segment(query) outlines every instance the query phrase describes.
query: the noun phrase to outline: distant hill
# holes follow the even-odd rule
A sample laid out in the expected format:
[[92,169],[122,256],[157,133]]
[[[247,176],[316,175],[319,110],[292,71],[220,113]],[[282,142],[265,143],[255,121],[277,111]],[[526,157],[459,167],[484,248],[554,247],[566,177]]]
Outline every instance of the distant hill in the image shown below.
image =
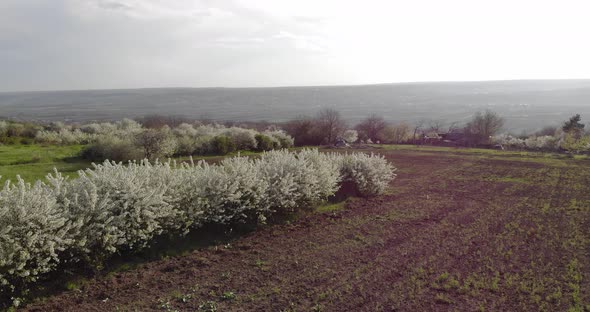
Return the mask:
[[0,116],[13,118],[75,121],[108,120],[152,114],[177,115],[197,118],[202,117],[218,120],[251,121],[265,120],[272,121],[285,121],[303,114],[312,115],[322,107],[337,108],[348,121],[355,122],[370,114],[375,113],[390,121],[406,121],[413,122],[419,120],[465,121],[476,111],[490,108],[507,118],[507,129],[513,131],[536,129],[549,124],[557,125],[574,113],[579,113],[590,121],[590,80],[523,80],[516,81],[458,82],[408,83],[350,86],[254,88],[181,88],[24,92],[0,93]]

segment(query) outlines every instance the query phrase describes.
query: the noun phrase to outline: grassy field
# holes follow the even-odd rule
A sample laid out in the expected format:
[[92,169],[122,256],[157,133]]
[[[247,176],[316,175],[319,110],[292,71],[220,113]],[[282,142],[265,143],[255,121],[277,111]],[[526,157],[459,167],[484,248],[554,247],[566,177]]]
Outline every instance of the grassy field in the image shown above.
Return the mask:
[[290,223],[266,227],[234,241],[216,244],[170,258],[153,261],[125,271],[98,276],[84,282],[74,291],[65,291],[28,308],[37,311],[87,310],[162,311],[386,311],[590,311],[590,301],[590,161],[538,154],[516,156],[513,152],[400,147],[372,150],[382,153],[400,169],[387,195],[366,199],[356,198],[341,204],[322,206],[317,212]]
[[26,182],[33,182],[38,179],[42,179],[55,168],[67,175],[76,175],[76,171],[90,166],[90,162],[83,160],[77,156],[82,148],[80,145],[68,146],[18,145],[0,145],[0,181],[3,183],[7,178],[14,182],[19,174]]
[[[20,145],[0,145],[0,182],[3,183],[8,179],[15,182],[18,174],[27,182],[34,182],[35,180],[44,179],[47,174],[52,173],[55,167],[62,173],[71,177],[76,177],[79,170],[88,168],[92,166],[90,161],[80,158],[79,153],[84,146],[79,145],[65,146]],[[207,156],[193,157],[194,161],[203,160],[213,162],[221,160],[225,157],[238,155],[238,151],[225,156]],[[246,151],[247,152],[239,152],[240,155],[247,156],[254,155],[258,153]],[[174,159],[181,162],[184,161],[189,161],[190,157],[182,157]]]
[[[27,182],[34,182],[35,180],[44,179],[47,174],[53,172],[55,167],[64,174],[73,177],[77,177],[77,171],[91,167],[91,162],[79,157],[79,152],[83,149],[83,145],[61,146],[23,145],[0,145],[0,184],[8,179],[15,182],[18,174]],[[223,156],[192,156],[193,161],[204,160],[208,162],[216,162],[225,158],[239,155],[244,156],[254,156],[259,154],[259,152],[247,151],[239,151]],[[191,157],[178,157],[173,159],[178,162],[189,162]],[[295,150],[300,148],[292,148]]]

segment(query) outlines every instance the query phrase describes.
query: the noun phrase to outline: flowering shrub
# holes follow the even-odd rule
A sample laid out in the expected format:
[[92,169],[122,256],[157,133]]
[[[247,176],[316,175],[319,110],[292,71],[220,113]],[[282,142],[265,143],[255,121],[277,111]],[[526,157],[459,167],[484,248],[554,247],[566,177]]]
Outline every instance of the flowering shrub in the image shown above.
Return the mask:
[[257,147],[257,142],[255,137],[257,133],[255,130],[239,128],[237,127],[231,127],[224,131],[223,130],[223,134],[231,139],[231,140],[235,145],[238,150],[255,150]]
[[24,183],[20,178],[14,186],[8,181],[0,191],[0,298],[6,298],[25,289],[26,285],[34,282],[44,274],[56,269],[59,263],[81,262],[99,267],[103,261],[115,253],[134,251],[147,247],[158,235],[181,235],[206,223],[227,225],[246,222],[256,224],[277,213],[283,214],[314,205],[335,194],[341,181],[353,181],[364,196],[384,193],[389,182],[395,177],[394,169],[383,157],[363,154],[325,154],[312,149],[295,152],[281,150],[263,153],[260,158],[235,157],[224,160],[219,165],[210,165],[204,162],[178,165],[171,162],[166,163],[142,161],[125,164],[107,161],[79,173],[79,178],[68,180],[58,172],[48,175],[46,183],[39,181],[33,185]]
[[205,221],[223,224],[228,224],[258,219],[260,215],[264,215],[268,211],[267,194],[271,188],[268,181],[262,179],[258,165],[247,158],[238,157],[224,160],[220,166],[210,166],[203,164],[199,169],[206,169],[205,174],[200,174],[201,179],[194,189],[198,202],[202,203],[202,209],[205,213]]
[[350,129],[345,131],[344,132],[342,136],[344,140],[348,143],[355,143],[358,139],[358,134],[357,130]]
[[521,149],[525,147],[525,143],[523,139],[518,138],[508,134],[503,134],[492,137],[492,142],[495,144],[501,144],[503,147],[515,149]]
[[16,184],[11,184],[8,180],[0,192],[0,290],[7,291],[12,291],[26,283],[34,282],[41,275],[54,269],[59,262],[58,255],[73,243],[70,231],[74,229],[71,221],[58,202],[53,190],[39,181],[33,185],[26,183],[19,177]]
[[356,153],[352,154],[348,154],[342,157],[336,157],[340,164],[341,175],[344,181],[350,181],[355,183],[361,195],[366,196],[381,194],[385,191],[390,181],[395,178],[395,168],[382,156],[378,156],[373,154]]
[[536,150],[553,151],[558,150],[560,146],[559,141],[559,137],[549,136],[532,136],[524,140],[524,145],[529,149]]
[[172,134],[169,127],[165,126],[160,129],[145,129],[137,134],[135,138],[135,144],[143,149],[144,157],[151,160],[161,158],[169,157],[174,154],[177,148],[177,140]]
[[174,206],[170,188],[175,187],[179,184],[169,163],[156,163],[152,165],[146,161],[125,165],[108,161],[100,165],[95,165],[94,168],[79,172],[80,178],[74,180],[63,188],[66,192],[62,202],[75,221],[82,222],[84,228],[94,227],[94,229],[80,236],[79,241],[86,241],[91,250],[105,251],[111,253],[127,249],[139,249],[145,247],[153,237],[181,226],[177,221],[182,214],[179,207]]
[[82,132],[82,131],[78,129],[72,130],[62,129],[58,131],[47,131],[43,130],[36,133],[35,140],[38,142],[61,145],[87,144],[96,140],[96,135]]
[[263,134],[269,137],[276,143],[273,144],[279,148],[286,148],[293,147],[294,145],[294,139],[283,131],[281,130],[275,130],[271,131],[267,130],[268,131],[263,132]]
[[503,134],[493,137],[492,141],[497,144],[500,144],[505,147],[512,149],[525,149],[529,150],[550,151],[554,151],[559,150],[560,146],[560,136],[531,136],[525,139],[518,138],[507,134]]
[[0,136],[5,135],[9,127],[9,125],[6,121],[0,120]]
[[304,150],[298,153],[290,153],[285,150],[264,153],[256,163],[262,175],[262,178],[272,186],[267,193],[267,199],[271,209],[282,213],[291,212],[299,206],[307,206],[312,205],[333,194],[337,191],[340,180],[340,173],[336,163],[332,162],[329,155],[319,153],[317,150]]

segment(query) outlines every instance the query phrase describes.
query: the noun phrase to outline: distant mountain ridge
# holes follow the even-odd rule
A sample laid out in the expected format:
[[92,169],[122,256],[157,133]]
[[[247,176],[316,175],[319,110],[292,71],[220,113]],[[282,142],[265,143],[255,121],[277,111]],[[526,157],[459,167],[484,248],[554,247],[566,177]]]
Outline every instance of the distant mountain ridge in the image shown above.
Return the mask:
[[269,88],[169,88],[102,90],[18,92],[0,92],[0,116],[21,119],[29,119],[79,121],[108,120],[138,117],[150,114],[174,115],[198,118],[204,117],[216,120],[255,121],[265,120],[278,122],[292,119],[300,115],[312,115],[323,107],[333,107],[340,111],[345,119],[353,123],[373,113],[377,114],[392,122],[426,120],[465,121],[477,110],[492,109],[505,117],[507,130],[516,131],[537,129],[545,125],[557,125],[576,112],[590,120],[590,80],[515,80],[510,81],[458,82],[428,82],[346,86],[277,87]]

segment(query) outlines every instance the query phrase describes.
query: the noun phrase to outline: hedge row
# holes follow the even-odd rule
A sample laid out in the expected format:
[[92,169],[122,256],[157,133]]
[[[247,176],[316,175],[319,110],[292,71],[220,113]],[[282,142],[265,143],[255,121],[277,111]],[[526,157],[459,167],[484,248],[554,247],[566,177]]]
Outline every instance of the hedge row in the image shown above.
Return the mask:
[[77,262],[97,266],[116,253],[136,251],[146,247],[159,235],[182,235],[207,223],[227,225],[238,223],[261,223],[274,214],[294,212],[325,200],[337,191],[342,181],[353,181],[364,196],[382,193],[394,176],[395,168],[382,157],[360,153],[350,154],[324,154],[312,149],[295,152],[282,150],[263,153],[260,158],[254,159],[243,157],[228,158],[217,165],[210,165],[204,162],[178,165],[171,162],[164,163],[143,161],[124,164],[107,161],[79,173],[79,178],[69,180],[58,172],[48,175],[47,182],[25,183],[20,177],[14,185],[7,181],[0,193],[0,298],[16,296],[47,273]]

